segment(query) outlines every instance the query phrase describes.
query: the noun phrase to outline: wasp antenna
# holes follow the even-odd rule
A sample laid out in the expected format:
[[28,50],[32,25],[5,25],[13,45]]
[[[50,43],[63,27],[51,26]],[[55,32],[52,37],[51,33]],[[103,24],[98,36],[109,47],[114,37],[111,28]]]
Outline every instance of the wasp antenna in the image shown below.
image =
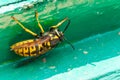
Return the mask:
[[68,41],[64,36],[64,40],[70,45],[73,50],[75,50],[75,48],[70,41]]
[[68,19],[68,22],[64,30],[63,29],[63,33],[67,30],[70,24],[70,19]]

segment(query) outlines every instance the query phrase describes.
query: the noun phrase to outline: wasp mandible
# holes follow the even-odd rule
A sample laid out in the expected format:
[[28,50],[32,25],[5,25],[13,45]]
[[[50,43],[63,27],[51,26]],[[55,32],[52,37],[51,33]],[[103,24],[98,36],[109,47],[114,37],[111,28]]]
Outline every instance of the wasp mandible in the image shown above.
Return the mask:
[[[44,54],[55,47],[57,45],[64,40],[66,40],[64,37],[64,33],[67,29],[70,23],[70,20],[67,18],[65,18],[57,24],[53,26],[50,27],[49,31],[45,32],[41,24],[40,23],[39,19],[38,18],[38,13],[39,12],[35,11],[35,15],[38,26],[39,27],[41,31],[40,35],[37,34],[28,29],[14,17],[12,15],[11,17],[17,24],[27,32],[35,37],[35,39],[31,39],[23,41],[16,43],[11,46],[10,45],[11,50],[12,50],[17,54],[21,56],[27,57],[28,56],[38,56],[42,54]],[[62,25],[65,21],[69,21],[68,22],[64,30],[63,31],[59,31],[58,27]],[[68,42],[72,47],[73,48],[74,48],[70,42]]]

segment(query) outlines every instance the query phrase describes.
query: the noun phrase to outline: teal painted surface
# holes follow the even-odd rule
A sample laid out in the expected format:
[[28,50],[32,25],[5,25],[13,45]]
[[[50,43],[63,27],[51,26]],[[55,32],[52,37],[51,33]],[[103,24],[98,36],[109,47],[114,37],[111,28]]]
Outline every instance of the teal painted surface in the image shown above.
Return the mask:
[[[95,80],[99,79],[103,79],[107,78],[105,75],[114,74],[112,75],[119,76],[119,72],[120,68],[118,68],[119,64],[120,48],[119,50],[120,37],[119,30],[120,32],[119,26],[120,28],[120,5],[119,7],[120,1],[118,0],[115,1],[111,0],[80,0],[82,1],[76,0],[72,0],[68,1],[66,0],[62,0],[64,1],[51,2],[45,3],[29,10],[20,10],[16,9],[12,11],[0,14],[0,52],[0,79],[5,79],[6,76],[7,80],[39,80],[46,79],[65,80],[70,78],[66,76],[67,75],[72,74],[71,79],[73,80],[76,75],[74,72],[75,69],[78,69],[80,74],[77,75],[82,77],[79,77],[75,79],[95,79]],[[26,27],[39,34],[39,29],[36,25],[35,17],[34,16],[34,11],[37,9],[39,13],[39,19],[41,19],[41,24],[44,26],[45,30],[48,30],[49,26],[54,25],[65,17],[69,17],[71,21],[71,24],[69,28],[66,32],[65,35],[73,44],[75,46],[76,50],[72,50],[70,46],[68,45],[62,46],[57,48],[38,58],[31,61],[21,57],[15,54],[9,50],[9,46],[16,42],[28,39],[35,38],[30,35],[22,30],[13,20],[9,17],[14,15],[14,16],[20,20]],[[103,63],[107,63],[111,64],[111,61],[113,64],[107,66]],[[65,24],[60,27],[61,31],[63,29]],[[96,65],[100,65],[103,71],[99,70],[99,66]],[[58,76],[62,74],[63,73],[67,74],[65,76]],[[46,63],[42,61],[44,57],[45,59],[46,57]],[[110,67],[110,69],[105,70],[103,69]],[[92,72],[92,68],[93,70],[95,69],[96,72]],[[118,76],[113,78],[117,80]],[[111,59],[114,59],[113,62],[112,61]],[[114,61],[118,61],[119,62],[114,62]],[[92,73],[92,77],[90,74],[91,73]],[[108,77],[108,78],[112,78],[113,77]],[[89,66],[95,66],[91,68],[92,67]],[[116,65],[116,67],[113,66]],[[116,72],[118,73],[113,73]]]

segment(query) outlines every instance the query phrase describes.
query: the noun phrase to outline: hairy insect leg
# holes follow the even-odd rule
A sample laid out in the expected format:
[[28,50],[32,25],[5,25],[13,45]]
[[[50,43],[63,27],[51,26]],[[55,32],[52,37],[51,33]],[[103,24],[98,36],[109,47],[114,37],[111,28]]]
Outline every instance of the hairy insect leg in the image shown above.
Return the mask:
[[26,28],[25,27],[25,26],[20,23],[15,17],[11,16],[12,19],[16,21],[15,22],[27,32],[36,37],[38,37],[38,35],[30,30]]
[[44,30],[41,24],[40,23],[39,19],[38,18],[38,13],[39,12],[35,11],[35,15],[38,25],[41,30],[41,33],[44,33]]
[[57,28],[61,25],[67,20],[69,19],[67,17],[65,18],[56,25],[55,25],[50,28]]

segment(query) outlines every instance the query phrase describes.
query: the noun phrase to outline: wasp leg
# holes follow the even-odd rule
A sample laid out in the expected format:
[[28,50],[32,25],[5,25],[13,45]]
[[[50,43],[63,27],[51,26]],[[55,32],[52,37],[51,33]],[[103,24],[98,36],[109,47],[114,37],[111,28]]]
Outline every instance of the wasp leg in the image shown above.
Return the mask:
[[39,12],[35,11],[35,15],[38,25],[41,30],[41,33],[44,33],[44,30],[41,24],[40,23],[39,19],[38,18],[38,13]]
[[65,18],[56,25],[55,25],[50,28],[57,28],[61,25],[67,20],[69,19],[67,17]]
[[35,33],[24,27],[25,26],[21,24],[15,17],[11,16],[12,19],[15,20],[16,23],[20,25],[20,27],[21,27],[27,32],[36,37],[37,37],[39,36]]

